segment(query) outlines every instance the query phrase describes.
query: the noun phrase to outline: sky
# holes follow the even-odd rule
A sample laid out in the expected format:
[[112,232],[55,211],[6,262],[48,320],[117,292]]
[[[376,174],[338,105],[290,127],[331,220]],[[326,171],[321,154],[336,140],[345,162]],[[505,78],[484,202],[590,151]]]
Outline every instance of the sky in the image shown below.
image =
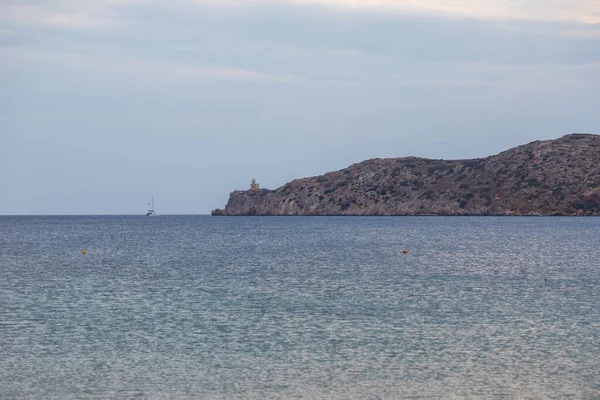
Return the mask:
[[0,0],[0,214],[143,214],[153,192],[158,212],[205,214],[226,204],[230,191],[248,188],[253,177],[264,187],[275,189],[293,179],[323,174],[370,158],[414,156],[449,159],[484,157],[533,140],[551,139],[575,132],[600,133],[600,0],[33,0]]

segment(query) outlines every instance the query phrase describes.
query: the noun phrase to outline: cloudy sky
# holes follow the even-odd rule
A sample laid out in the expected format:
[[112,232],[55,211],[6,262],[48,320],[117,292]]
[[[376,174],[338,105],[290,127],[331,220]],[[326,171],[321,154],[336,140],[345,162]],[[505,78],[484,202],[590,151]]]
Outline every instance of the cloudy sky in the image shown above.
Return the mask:
[[0,214],[142,214],[153,191],[159,213],[205,213],[226,203],[230,190],[246,188],[254,177],[265,187],[275,188],[294,178],[316,175],[374,157],[419,156],[450,159],[487,156],[532,140],[556,138],[571,132],[600,132],[600,0],[49,0],[0,0]]

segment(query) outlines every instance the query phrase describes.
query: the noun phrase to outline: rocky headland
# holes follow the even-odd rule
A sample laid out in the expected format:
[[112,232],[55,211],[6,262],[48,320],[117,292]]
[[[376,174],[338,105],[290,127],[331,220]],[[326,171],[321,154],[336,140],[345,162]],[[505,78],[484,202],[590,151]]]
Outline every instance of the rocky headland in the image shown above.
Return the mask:
[[555,140],[539,141],[516,147],[490,157],[465,160],[436,160],[414,157],[369,160],[352,165],[347,168],[319,176],[294,180],[275,190],[257,189],[232,192],[225,208],[213,210],[212,215],[350,215],[354,216],[385,215],[575,215],[600,216],[600,135],[588,134],[571,134]]

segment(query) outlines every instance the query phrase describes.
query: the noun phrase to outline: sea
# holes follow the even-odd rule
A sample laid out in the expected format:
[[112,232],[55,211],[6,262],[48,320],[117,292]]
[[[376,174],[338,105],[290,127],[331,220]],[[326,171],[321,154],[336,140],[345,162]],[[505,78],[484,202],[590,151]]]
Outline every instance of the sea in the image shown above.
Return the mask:
[[600,218],[542,217],[285,217],[135,216],[0,216],[0,399],[600,399]]

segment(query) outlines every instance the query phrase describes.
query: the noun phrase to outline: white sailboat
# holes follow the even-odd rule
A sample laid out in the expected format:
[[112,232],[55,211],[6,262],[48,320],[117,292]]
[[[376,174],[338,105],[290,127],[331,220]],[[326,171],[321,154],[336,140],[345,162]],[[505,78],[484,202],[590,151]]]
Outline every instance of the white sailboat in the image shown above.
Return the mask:
[[[155,212],[154,202],[153,195],[152,193],[151,196],[151,207],[145,215],[147,217],[156,216],[160,215],[159,214]],[[149,205],[150,207],[150,204]]]

